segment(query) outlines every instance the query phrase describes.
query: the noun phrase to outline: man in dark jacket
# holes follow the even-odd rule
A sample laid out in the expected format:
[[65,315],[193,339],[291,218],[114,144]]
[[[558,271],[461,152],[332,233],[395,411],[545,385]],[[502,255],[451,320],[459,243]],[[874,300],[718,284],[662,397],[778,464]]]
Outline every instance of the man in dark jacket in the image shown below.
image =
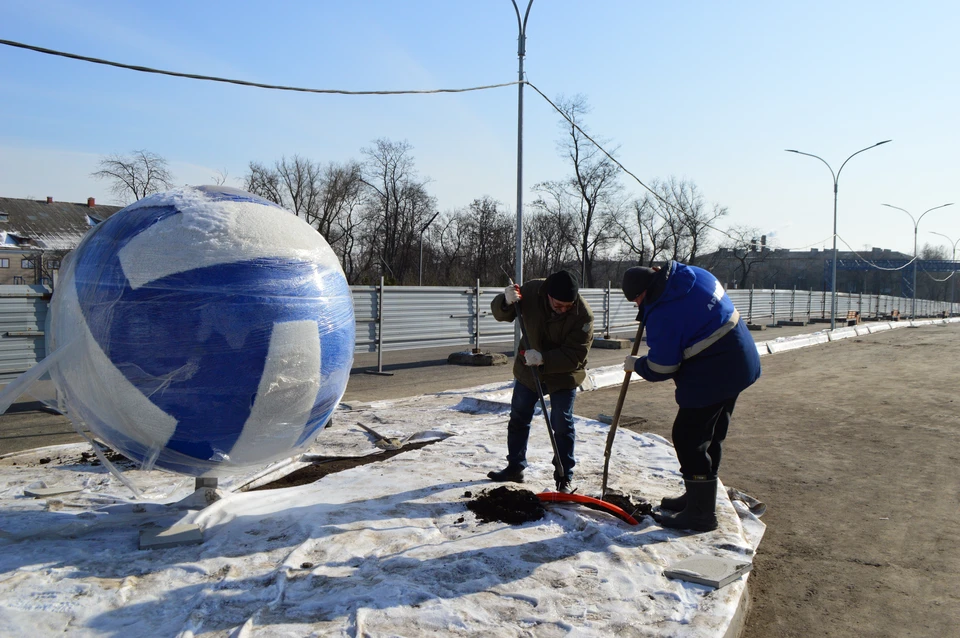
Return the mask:
[[585,380],[587,356],[592,343],[593,313],[586,301],[580,296],[577,282],[569,272],[559,271],[545,279],[527,281],[523,286],[510,285],[491,302],[491,311],[498,321],[512,322],[517,316],[516,307],[519,303],[527,340],[526,351],[516,357],[513,370],[515,378],[507,436],[508,450],[506,469],[487,473],[490,480],[523,482],[523,469],[527,466],[526,452],[532,418],[539,399],[533,369],[538,371],[544,393],[550,396],[550,423],[554,432],[563,473],[554,472],[558,491],[572,492],[573,469],[576,463],[574,452],[575,435],[573,410],[576,388]]
[[717,279],[706,270],[674,261],[661,268],[632,267],[623,275],[622,288],[627,299],[637,303],[646,326],[648,354],[641,357],[627,356],[623,368],[654,382],[673,379],[676,387],[675,396],[679,409],[671,432],[686,490],[684,495],[662,499],[661,509],[677,512],[673,514],[662,514],[658,520],[665,527],[709,531],[718,527],[715,511],[717,482],[721,451],[738,395],[760,377],[761,367],[756,345],[739,313]]

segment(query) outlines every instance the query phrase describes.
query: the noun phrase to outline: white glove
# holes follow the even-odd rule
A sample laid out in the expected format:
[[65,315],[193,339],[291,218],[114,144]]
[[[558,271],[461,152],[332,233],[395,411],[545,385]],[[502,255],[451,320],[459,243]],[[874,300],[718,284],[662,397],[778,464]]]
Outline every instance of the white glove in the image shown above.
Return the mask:
[[542,355],[539,351],[531,349],[524,352],[524,360],[526,365],[531,367],[538,366],[543,364],[543,359]]
[[511,284],[506,287],[504,291],[506,305],[511,305],[515,303],[521,299],[522,295],[520,294],[520,290],[519,285]]
[[643,357],[628,355],[624,361],[624,371],[629,372],[636,372],[636,362],[640,360]]

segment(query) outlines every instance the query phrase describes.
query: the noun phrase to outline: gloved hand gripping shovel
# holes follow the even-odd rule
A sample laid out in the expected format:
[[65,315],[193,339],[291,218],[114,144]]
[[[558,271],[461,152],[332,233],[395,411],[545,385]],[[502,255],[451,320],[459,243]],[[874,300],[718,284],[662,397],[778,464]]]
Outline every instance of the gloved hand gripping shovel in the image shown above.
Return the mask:
[[[566,477],[560,457],[559,451],[554,431],[550,422],[541,381],[538,366],[531,366],[541,409],[543,415],[546,423],[549,437],[553,451],[553,462],[555,469],[555,478],[559,489],[560,482]],[[514,305],[521,331],[521,347],[528,350],[530,347],[525,326],[520,308],[520,301],[517,301]],[[514,286],[514,282],[510,279],[510,284]]]
[[[602,472],[601,501],[605,497],[607,488],[609,465],[613,444],[626,395],[633,372],[625,372],[625,377],[621,389],[618,401],[605,444],[603,474]],[[645,326],[645,319],[642,319],[632,349],[631,356],[636,356],[640,345]]]

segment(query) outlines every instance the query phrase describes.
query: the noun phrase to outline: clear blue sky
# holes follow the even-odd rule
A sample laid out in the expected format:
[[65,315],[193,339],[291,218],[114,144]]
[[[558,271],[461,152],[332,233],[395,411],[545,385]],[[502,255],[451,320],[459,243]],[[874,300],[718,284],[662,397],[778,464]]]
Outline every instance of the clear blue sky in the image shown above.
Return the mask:
[[[839,237],[856,250],[874,246],[913,252],[913,222],[902,212],[880,206],[886,202],[915,213],[955,200],[957,205],[929,213],[920,224],[920,243],[947,243],[932,230],[960,240],[960,87],[959,4],[947,1],[675,2],[534,0],[527,28],[526,77],[549,97],[584,94],[593,108],[586,121],[590,132],[608,141],[624,165],[644,181],[675,176],[694,181],[708,200],[730,208],[724,224],[758,227],[785,248],[830,247],[833,181],[826,166],[815,159],[784,152],[789,147],[822,156],[835,170],[855,151],[887,138],[893,142],[858,155],[847,164],[839,178]],[[0,46],[0,196],[111,201],[106,184],[88,177],[102,155],[147,149],[168,158],[177,183],[210,183],[221,170],[237,185],[250,161],[268,162],[296,154],[320,161],[357,159],[374,138],[407,140],[441,210],[452,210],[486,194],[498,198],[512,214],[516,204],[517,87],[451,95],[349,96],[289,93],[138,73]],[[356,90],[459,88],[515,81],[517,76],[517,20],[510,0],[219,1],[167,2],[2,0],[0,38],[137,65],[281,85]],[[524,90],[524,186],[569,174],[557,151],[558,115],[529,87]],[[627,176],[623,185],[639,196],[643,189]]]

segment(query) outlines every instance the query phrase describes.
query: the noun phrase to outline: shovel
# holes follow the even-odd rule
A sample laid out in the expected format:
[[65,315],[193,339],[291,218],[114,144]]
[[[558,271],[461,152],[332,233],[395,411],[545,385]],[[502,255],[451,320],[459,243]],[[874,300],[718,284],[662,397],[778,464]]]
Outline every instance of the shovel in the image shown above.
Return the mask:
[[[558,487],[560,482],[566,475],[561,461],[558,447],[554,431],[550,422],[541,381],[538,367],[534,366],[530,366],[532,371],[542,413],[546,423],[549,437],[553,451],[553,462],[555,469],[557,483]],[[514,304],[518,320],[520,324],[522,345],[524,349],[529,349],[530,347],[520,307],[520,300]],[[513,279],[509,279],[510,285],[514,285]]]
[[405,441],[397,437],[389,437],[382,435],[366,425],[358,421],[356,424],[375,437],[374,445],[379,448],[388,451],[401,449]]
[[[633,373],[625,371],[625,376],[622,385],[618,401],[605,444],[604,461],[600,499],[603,500],[607,490],[609,463],[612,451],[612,448],[629,384]],[[635,340],[632,349],[631,356],[636,356],[638,351],[645,326],[645,320],[641,320]]]

